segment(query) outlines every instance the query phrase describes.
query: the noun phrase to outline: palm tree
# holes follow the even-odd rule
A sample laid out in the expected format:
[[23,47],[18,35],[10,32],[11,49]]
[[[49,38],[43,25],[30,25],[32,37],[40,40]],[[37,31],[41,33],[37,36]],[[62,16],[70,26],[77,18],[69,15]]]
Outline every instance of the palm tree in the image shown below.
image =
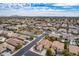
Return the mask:
[[64,45],[64,49],[68,49],[69,47],[69,43],[70,43],[68,39],[65,39]]
[[65,39],[64,45],[64,49],[63,54],[66,56],[70,55],[69,54],[69,43],[70,43],[68,39]]

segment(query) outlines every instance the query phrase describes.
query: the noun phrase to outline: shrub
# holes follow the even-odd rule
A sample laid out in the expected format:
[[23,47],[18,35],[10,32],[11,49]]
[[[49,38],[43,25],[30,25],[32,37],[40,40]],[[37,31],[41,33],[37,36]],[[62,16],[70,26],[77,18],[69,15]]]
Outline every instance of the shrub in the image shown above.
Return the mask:
[[69,50],[68,49],[64,49],[63,53],[65,57],[66,56],[69,56]]
[[23,45],[22,44],[18,44],[16,47],[16,50],[20,49]]
[[52,53],[51,48],[48,48],[46,54],[46,55],[51,56],[52,56]]
[[33,40],[34,38],[34,36],[30,36],[30,40]]

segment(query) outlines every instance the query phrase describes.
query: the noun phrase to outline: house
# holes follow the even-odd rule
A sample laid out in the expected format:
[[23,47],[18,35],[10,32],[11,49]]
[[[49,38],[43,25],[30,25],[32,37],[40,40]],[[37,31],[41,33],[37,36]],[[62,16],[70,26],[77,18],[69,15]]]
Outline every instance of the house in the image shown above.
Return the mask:
[[8,47],[9,51],[10,49],[12,53],[13,52],[15,51],[15,47],[5,42],[5,43],[0,44],[0,53],[1,53],[7,50]]
[[8,37],[12,37],[14,34],[14,32],[13,31],[9,31],[7,34]]
[[18,38],[24,41],[29,39],[31,37],[27,35],[20,35],[16,38]]
[[6,44],[6,48],[10,50],[12,52],[16,51],[15,50],[15,47],[7,43]]
[[16,33],[11,33],[13,34],[8,36],[14,37],[18,37],[20,35]]
[[43,40],[42,44],[44,45],[44,49],[45,47],[46,49],[51,47],[52,43],[52,42],[46,39],[47,40]]
[[3,43],[1,44],[0,45],[0,53],[4,52],[6,49],[6,45],[7,44]]
[[57,31],[66,33],[68,31],[65,29],[60,29]]
[[59,38],[60,38],[61,34],[56,32],[51,32],[53,33],[49,34],[49,36],[53,36]]
[[51,47],[52,43],[52,42],[46,39],[47,40],[44,40],[37,44],[36,48],[38,51],[42,51],[43,47],[44,48],[46,49]]
[[9,26],[5,28],[8,29],[16,30],[19,29],[15,26]]
[[68,38],[70,35],[71,34],[63,33],[61,35],[64,39],[68,39]]
[[0,36],[2,34],[4,30],[0,30]]
[[75,55],[79,54],[79,47],[77,46],[69,45],[69,52],[72,53],[77,54]]
[[63,51],[64,49],[64,43],[58,42],[60,41],[54,41],[52,44],[52,48],[57,48],[55,49]]
[[41,52],[43,48],[43,45],[41,44],[36,46],[36,50]]
[[67,24],[62,24],[62,27],[67,27]]
[[20,40],[16,38],[11,38],[7,39],[6,43],[7,41],[7,43],[12,45],[16,47],[18,44],[23,44],[23,41]]
[[54,28],[51,29],[54,31],[58,30],[54,27]]
[[72,33],[73,33],[77,34],[78,32],[78,30],[76,29],[69,29],[68,31]]
[[0,37],[0,42],[3,42],[7,39],[5,37],[1,36]]

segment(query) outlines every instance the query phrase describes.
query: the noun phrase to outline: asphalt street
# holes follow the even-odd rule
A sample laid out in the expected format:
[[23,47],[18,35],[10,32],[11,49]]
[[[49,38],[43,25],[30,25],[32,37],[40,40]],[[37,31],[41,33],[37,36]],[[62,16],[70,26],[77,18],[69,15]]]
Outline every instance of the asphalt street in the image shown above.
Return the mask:
[[12,56],[21,56],[27,52],[28,52],[29,55],[30,51],[29,53],[28,50],[39,41],[44,37],[45,33],[44,34],[40,35],[42,36],[36,37],[36,39],[23,48]]
[[35,53],[29,50],[30,51],[28,51],[22,56],[42,56],[40,55]]

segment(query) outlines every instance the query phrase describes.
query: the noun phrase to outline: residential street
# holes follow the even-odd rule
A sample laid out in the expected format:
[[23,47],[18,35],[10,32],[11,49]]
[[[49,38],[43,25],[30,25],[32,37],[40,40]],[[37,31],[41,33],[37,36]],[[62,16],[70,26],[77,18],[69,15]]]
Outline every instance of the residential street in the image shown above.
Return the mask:
[[30,51],[28,51],[22,56],[42,56],[40,55],[35,53],[29,50]]
[[[15,54],[13,55],[16,56],[22,56],[24,54],[34,45],[44,37],[45,33],[43,34],[35,39],[35,40],[30,43],[22,49]],[[30,53],[29,51],[28,54]]]

